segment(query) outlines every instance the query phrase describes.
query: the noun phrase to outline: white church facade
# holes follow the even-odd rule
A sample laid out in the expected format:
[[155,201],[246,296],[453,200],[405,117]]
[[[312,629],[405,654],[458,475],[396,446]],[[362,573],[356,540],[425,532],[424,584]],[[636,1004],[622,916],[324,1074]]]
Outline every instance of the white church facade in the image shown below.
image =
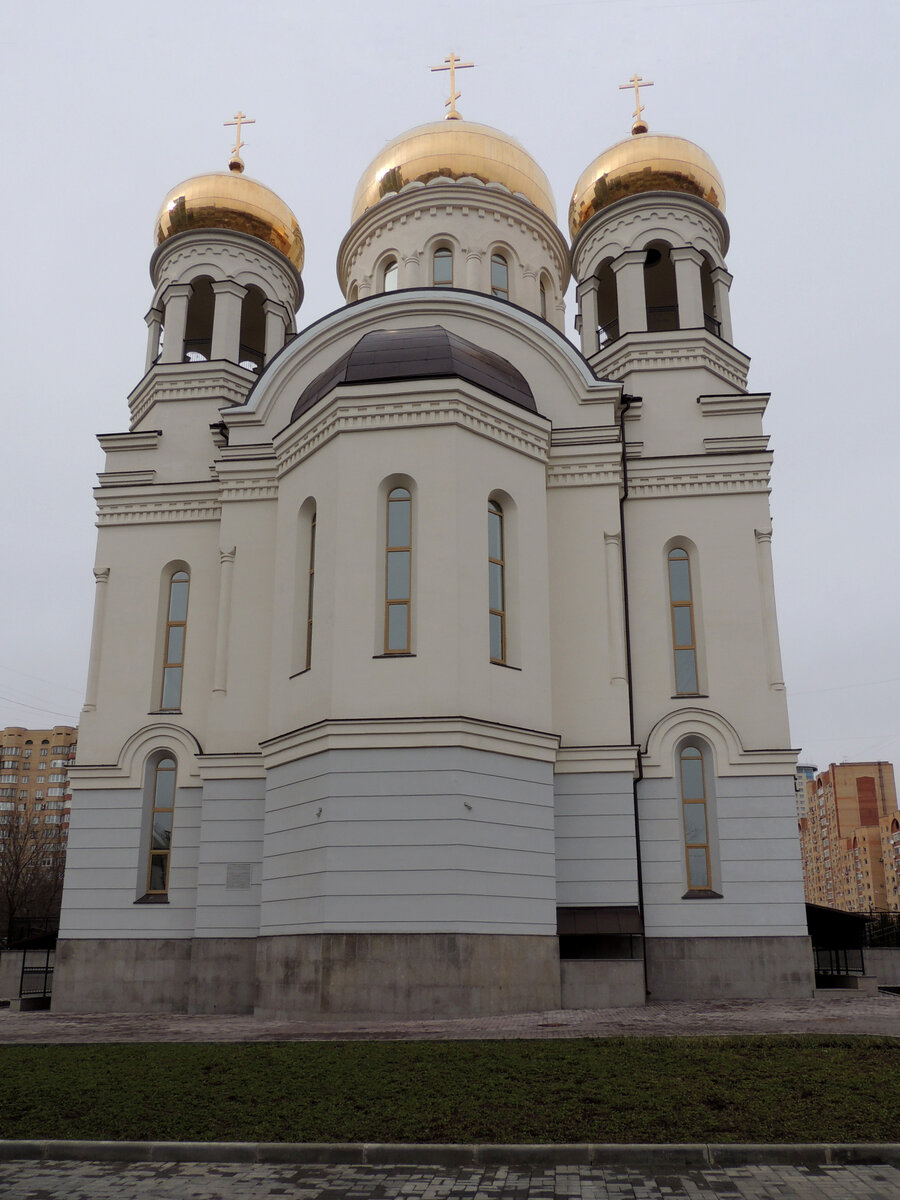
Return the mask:
[[[772,576],[766,395],[747,392],[748,361],[732,338],[723,185],[709,156],[685,139],[638,131],[591,162],[575,188],[565,240],[545,174],[520,145],[498,130],[454,117],[399,136],[363,172],[337,262],[345,306],[298,330],[304,240],[290,208],[243,172],[237,149],[229,171],[192,178],[167,195],[157,223],[145,374],[131,395],[128,431],[100,436],[108,460],[99,482],[94,632],[76,768],[54,999],[55,1010],[457,1015],[626,1004],[652,999],[810,995],[813,987]],[[564,295],[575,278],[579,345],[566,338]]]

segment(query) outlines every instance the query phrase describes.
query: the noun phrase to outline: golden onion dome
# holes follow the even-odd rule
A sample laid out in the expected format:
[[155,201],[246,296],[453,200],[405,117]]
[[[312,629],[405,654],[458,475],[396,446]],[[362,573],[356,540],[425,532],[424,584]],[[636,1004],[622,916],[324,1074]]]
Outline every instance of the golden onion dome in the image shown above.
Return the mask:
[[548,179],[536,162],[518,142],[504,133],[491,127],[461,119],[445,119],[416,127],[394,139],[373,159],[361,177],[354,196],[351,221],[354,222],[383,197],[414,181],[425,183],[440,177],[455,179],[474,177],[484,183],[501,183],[511,191],[523,194],[556,223],[556,207]]
[[724,189],[718,169],[703,149],[686,139],[664,134],[638,132],[610,147],[583,172],[576,185],[569,207],[569,229],[573,238],[596,212],[625,197],[648,191],[677,191],[700,197],[724,211]]
[[180,233],[206,228],[223,228],[250,235],[276,248],[300,271],[304,261],[304,242],[298,222],[290,208],[272,191],[257,181],[247,177],[235,166],[230,171],[214,172],[191,178],[171,189],[163,201],[155,226],[155,238],[157,245]]

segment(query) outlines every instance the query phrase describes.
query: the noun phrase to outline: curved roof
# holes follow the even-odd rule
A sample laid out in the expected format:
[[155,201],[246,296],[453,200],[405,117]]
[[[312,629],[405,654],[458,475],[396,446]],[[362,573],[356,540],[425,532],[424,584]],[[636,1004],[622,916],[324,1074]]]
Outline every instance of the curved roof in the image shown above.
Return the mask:
[[307,385],[293,409],[291,422],[313,407],[339,384],[387,382],[400,380],[455,377],[471,383],[509,402],[533,412],[537,410],[532,391],[523,375],[507,360],[437,325],[404,329],[378,329],[365,334],[349,351]]

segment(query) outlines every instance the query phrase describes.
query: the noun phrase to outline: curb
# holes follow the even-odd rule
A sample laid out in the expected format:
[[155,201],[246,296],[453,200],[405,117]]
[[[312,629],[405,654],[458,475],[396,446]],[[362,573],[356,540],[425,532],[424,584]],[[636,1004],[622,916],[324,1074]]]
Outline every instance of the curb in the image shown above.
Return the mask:
[[900,1143],[670,1144],[467,1144],[185,1142],[42,1140],[0,1140],[0,1163],[19,1160],[107,1162],[275,1163],[396,1166],[405,1165],[446,1167],[504,1165],[552,1166],[557,1165],[613,1166],[657,1169],[774,1165],[811,1166],[859,1164],[900,1165]]

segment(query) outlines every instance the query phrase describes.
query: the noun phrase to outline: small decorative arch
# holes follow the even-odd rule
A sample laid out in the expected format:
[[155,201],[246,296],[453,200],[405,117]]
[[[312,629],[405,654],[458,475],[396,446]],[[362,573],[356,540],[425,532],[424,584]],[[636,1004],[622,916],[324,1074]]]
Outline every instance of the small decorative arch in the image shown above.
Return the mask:
[[143,727],[133,733],[124,742],[117,757],[116,769],[131,787],[142,786],[144,765],[155,753],[173,753],[177,762],[177,786],[198,786],[200,781],[197,757],[203,753],[200,744],[189,730],[169,722],[158,722]]

